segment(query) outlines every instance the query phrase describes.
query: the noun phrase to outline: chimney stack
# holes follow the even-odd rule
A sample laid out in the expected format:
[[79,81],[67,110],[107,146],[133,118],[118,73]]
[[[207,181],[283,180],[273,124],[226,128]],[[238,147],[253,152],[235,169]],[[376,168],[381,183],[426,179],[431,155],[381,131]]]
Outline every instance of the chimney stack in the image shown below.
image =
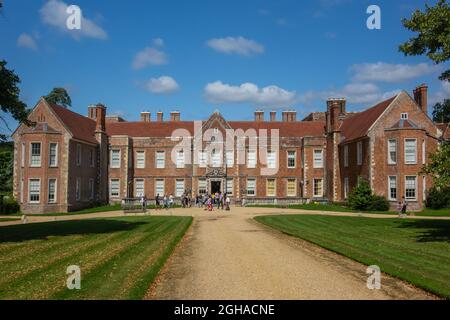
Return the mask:
[[105,122],[106,112],[106,108],[103,104],[99,103],[95,106],[96,122],[96,132],[104,132],[105,130]]
[[339,130],[340,124],[340,119],[341,109],[343,105],[343,102],[345,102],[345,99],[339,98],[331,98],[327,100],[327,109],[326,120],[327,132],[335,132]]
[[282,121],[287,122],[293,122],[297,121],[296,116],[297,118],[297,112],[294,110],[284,110],[286,111],[282,111]]
[[89,105],[88,108],[88,118],[93,119],[91,120],[96,120],[96,105]]
[[270,121],[276,121],[276,111],[270,111]]
[[180,121],[180,112],[176,111],[171,111],[173,112],[170,112],[171,121]]
[[255,119],[255,121],[261,122],[259,121],[264,121],[264,111],[260,110],[256,110],[254,113]]
[[163,120],[163,112],[159,111],[157,113],[157,121],[162,122]]
[[416,102],[426,115],[427,113],[427,95],[428,87],[426,84],[422,84],[416,88],[413,92],[414,98]]
[[150,122],[151,120],[151,113],[147,111],[143,111],[145,112],[141,112],[140,117],[141,115],[141,121],[144,122]]
[[297,112],[295,110],[291,110],[290,113],[290,121],[293,122],[297,121]]

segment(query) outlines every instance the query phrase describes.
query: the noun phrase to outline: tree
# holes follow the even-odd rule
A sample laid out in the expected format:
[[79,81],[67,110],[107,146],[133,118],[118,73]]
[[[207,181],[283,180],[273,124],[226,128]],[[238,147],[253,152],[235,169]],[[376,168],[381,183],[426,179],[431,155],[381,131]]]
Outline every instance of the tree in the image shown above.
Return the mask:
[[436,187],[443,190],[449,188],[450,188],[450,142],[445,142],[447,143],[442,144],[439,150],[435,153],[430,155],[431,162],[423,167],[420,174],[430,174],[432,177],[435,188]]
[[436,103],[433,110],[433,121],[436,122],[442,123],[446,123],[450,122],[450,99],[445,99],[443,103]]
[[61,105],[65,107],[71,106],[71,99],[69,95],[66,90],[67,89],[61,88],[54,88],[45,98],[49,103]]
[[[28,125],[32,124],[27,118],[29,111],[27,108],[26,104],[20,101],[19,96],[20,90],[18,87],[20,80],[18,76],[13,71],[6,68],[7,61],[3,60],[0,60],[0,107],[1,111],[5,113],[9,113],[14,119],[20,122],[25,123]],[[3,123],[7,130],[12,131],[7,122],[5,118],[0,115],[0,119]],[[0,133],[0,141],[5,141],[8,137],[8,135]]]
[[[447,61],[450,57],[450,7],[446,0],[440,0],[433,8],[426,4],[426,9],[424,13],[419,10],[415,11],[410,19],[403,19],[402,22],[406,28],[414,32],[418,32],[417,36],[400,45],[399,50],[406,55],[421,55],[426,54],[434,63],[438,64]],[[450,81],[450,70],[445,70],[438,79],[443,80]]]
[[368,182],[364,178],[360,178],[356,186],[352,190],[349,195],[348,200],[348,204],[352,209],[359,210],[367,210],[370,205],[372,201],[372,191]]
[[0,194],[7,194],[12,192],[13,172],[13,146],[12,142],[0,142]]

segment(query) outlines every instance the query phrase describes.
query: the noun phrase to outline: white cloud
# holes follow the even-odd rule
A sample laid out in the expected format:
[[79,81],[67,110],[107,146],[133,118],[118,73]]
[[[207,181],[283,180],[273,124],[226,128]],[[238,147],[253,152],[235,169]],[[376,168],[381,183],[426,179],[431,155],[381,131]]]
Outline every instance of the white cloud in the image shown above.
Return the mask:
[[179,89],[179,85],[178,84],[172,77],[168,76],[162,76],[158,78],[153,78],[148,81],[145,85],[145,89],[153,93],[160,94],[167,94],[172,93],[178,90]]
[[209,47],[221,53],[230,54],[236,54],[246,56],[250,56],[256,54],[260,54],[264,52],[264,47],[260,44],[253,40],[248,39],[241,37],[231,37],[211,39],[206,43]]
[[71,30],[67,28],[66,21],[69,16],[66,11],[68,5],[62,1],[56,0],[49,0],[40,10],[41,20],[46,24],[50,26],[58,28],[60,30],[69,34],[73,37],[77,39],[81,37],[87,37],[105,40],[108,36],[107,33],[99,26],[91,20],[86,18],[83,15],[81,18],[81,29],[75,29]]
[[220,81],[214,82],[206,85],[204,90],[206,99],[212,103],[248,103],[263,107],[283,107],[292,105],[296,99],[296,95],[295,91],[288,91],[277,86],[273,85],[262,88],[258,88],[258,86],[252,83],[246,83],[236,86],[225,84]]
[[162,51],[152,47],[147,47],[143,49],[144,50],[138,52],[135,56],[133,61],[132,66],[135,69],[141,69],[150,65],[162,65],[167,63],[167,55]]
[[22,47],[30,49],[37,52],[38,48],[37,44],[33,37],[25,33],[21,33],[23,34],[20,34],[17,40],[17,45],[20,47]]
[[376,63],[356,64],[350,67],[350,72],[353,72],[353,81],[373,81],[394,83],[401,82],[433,73],[440,70],[439,66],[422,63],[416,65],[400,64],[392,64],[381,62]]

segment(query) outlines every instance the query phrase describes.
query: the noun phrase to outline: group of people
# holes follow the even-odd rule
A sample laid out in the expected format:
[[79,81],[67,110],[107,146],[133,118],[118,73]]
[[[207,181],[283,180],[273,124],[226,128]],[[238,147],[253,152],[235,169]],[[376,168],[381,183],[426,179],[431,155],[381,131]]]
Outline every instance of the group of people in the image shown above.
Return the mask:
[[226,210],[230,210],[230,206],[231,200],[229,196],[225,193],[219,192],[215,192],[217,193],[209,194],[197,195],[196,198],[196,206],[200,208],[204,207],[204,210],[213,211],[214,206],[217,206],[217,209]]
[[163,208],[168,209],[173,207],[174,205],[174,198],[172,194],[168,195],[160,196],[159,193],[158,193],[155,198],[156,209],[161,209]]
[[398,202],[398,206],[397,209],[399,213],[399,217],[402,218],[407,217],[406,211],[407,209],[408,204],[404,196],[403,196],[401,201]]

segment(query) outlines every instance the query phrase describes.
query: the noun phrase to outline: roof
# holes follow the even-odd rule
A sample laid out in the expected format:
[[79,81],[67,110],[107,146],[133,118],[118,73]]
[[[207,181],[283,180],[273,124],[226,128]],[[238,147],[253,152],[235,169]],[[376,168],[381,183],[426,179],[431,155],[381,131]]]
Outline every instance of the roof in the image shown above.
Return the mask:
[[[133,137],[170,137],[175,129],[187,129],[193,136],[194,132],[194,121],[168,121],[160,122],[156,121],[154,122],[126,122],[106,123],[106,131],[109,136],[116,135],[125,135]],[[262,121],[229,121],[228,124],[234,129],[241,129],[245,131],[248,129],[256,129],[257,133],[261,129],[279,129],[279,136],[284,137],[321,136],[325,133],[325,121],[307,122],[298,121],[296,122],[282,122],[276,121],[272,122]]]
[[95,134],[96,122],[89,118],[81,115],[61,106],[54,104],[47,103],[49,106],[60,119],[72,134],[73,138],[91,143],[97,143],[97,141],[94,134]]
[[366,136],[369,129],[373,124],[381,115],[388,107],[393,101],[397,97],[394,96],[377,104],[374,106],[366,110],[356,114],[344,120],[340,128],[345,141],[350,141],[361,137]]
[[405,129],[409,128],[418,129],[418,127],[415,123],[410,120],[406,119],[401,119],[390,128],[391,129]]
[[450,139],[450,123],[436,123],[436,126],[441,130],[443,134],[443,138],[447,140]]

